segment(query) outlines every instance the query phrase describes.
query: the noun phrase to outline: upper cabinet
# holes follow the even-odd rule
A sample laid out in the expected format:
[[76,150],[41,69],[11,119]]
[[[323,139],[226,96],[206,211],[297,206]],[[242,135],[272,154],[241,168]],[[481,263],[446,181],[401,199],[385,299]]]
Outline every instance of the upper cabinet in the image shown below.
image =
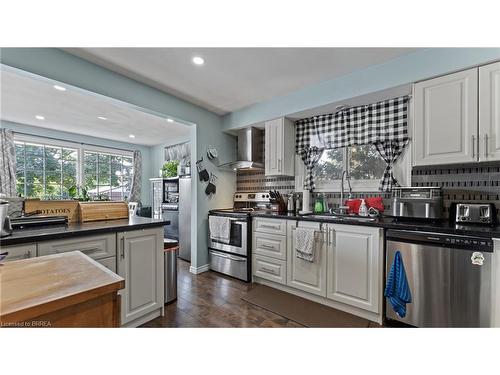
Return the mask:
[[283,118],[279,118],[277,119],[265,122],[265,175],[274,176],[294,176],[295,145],[295,130],[294,125],[290,120]]
[[480,149],[479,159],[487,161],[496,160],[500,160],[500,62],[479,67],[479,151]]
[[474,68],[425,81],[415,84],[414,91],[414,166],[428,165],[449,164],[500,160],[500,63],[494,63],[477,68]]
[[477,69],[475,68],[417,83],[414,90],[414,165],[430,165],[471,162],[477,160],[477,131],[478,121],[477,96],[478,88]]

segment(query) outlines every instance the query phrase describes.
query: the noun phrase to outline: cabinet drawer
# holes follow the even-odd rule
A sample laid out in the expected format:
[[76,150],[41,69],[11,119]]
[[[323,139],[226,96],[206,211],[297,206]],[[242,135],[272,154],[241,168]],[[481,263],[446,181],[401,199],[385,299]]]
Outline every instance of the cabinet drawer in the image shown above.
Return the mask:
[[286,220],[273,219],[261,218],[254,218],[254,231],[265,233],[275,234],[286,235]]
[[109,258],[99,259],[98,262],[113,272],[116,273],[116,257],[111,257]]
[[283,260],[286,260],[286,236],[264,233],[254,232],[253,239],[253,243],[254,253],[261,255],[275,258]]
[[36,244],[22,244],[24,245],[4,246],[0,248],[0,253],[8,252],[8,254],[4,260],[4,262],[25,259],[29,258],[36,257]]
[[286,285],[286,262],[282,260],[267,257],[258,255],[254,255],[254,275],[262,278],[282,284]]
[[105,235],[101,235],[81,237],[70,239],[50,241],[40,242],[38,245],[38,255],[40,256],[52,254],[61,253],[72,251],[80,251],[85,254],[94,259],[101,259],[111,257],[116,255],[116,234],[107,234]]

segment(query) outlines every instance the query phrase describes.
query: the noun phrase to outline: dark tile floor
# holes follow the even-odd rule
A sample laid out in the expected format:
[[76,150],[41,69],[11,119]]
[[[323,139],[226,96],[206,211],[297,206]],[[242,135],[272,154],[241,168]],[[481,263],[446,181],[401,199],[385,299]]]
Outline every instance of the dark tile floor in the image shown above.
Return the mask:
[[178,300],[166,306],[165,316],[157,318],[141,326],[154,328],[167,327],[182,327],[186,328],[205,327],[288,327],[303,327],[302,325],[242,300],[241,297],[245,292],[253,287],[252,285],[211,271],[196,275],[189,272],[189,263],[179,259],[178,270]]

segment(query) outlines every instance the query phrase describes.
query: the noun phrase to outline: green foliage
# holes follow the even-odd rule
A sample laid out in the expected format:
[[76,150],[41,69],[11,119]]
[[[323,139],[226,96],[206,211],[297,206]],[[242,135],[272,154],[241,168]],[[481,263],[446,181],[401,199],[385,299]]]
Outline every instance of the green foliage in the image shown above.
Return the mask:
[[179,164],[179,160],[170,160],[172,161],[165,162],[162,168],[162,172],[163,176],[161,177],[173,177],[177,176],[177,168]]

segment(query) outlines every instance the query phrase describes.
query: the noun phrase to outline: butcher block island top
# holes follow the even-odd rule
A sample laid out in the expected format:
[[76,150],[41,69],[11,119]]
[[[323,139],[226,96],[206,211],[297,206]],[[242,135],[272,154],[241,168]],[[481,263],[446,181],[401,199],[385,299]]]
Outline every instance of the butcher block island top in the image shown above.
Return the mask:
[[118,291],[125,286],[124,279],[79,251],[65,253],[9,262],[0,265],[0,326],[7,327],[120,327],[120,303]]

